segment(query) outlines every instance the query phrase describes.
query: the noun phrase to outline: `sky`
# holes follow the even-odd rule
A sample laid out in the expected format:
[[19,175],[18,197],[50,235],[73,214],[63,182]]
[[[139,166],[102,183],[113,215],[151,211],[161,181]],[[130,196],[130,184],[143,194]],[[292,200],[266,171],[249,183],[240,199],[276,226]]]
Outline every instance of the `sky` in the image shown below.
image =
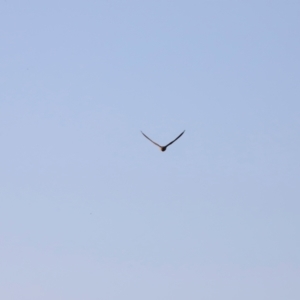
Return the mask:
[[[0,297],[7,300],[68,300],[207,299],[211,300],[300,299],[300,166],[299,162],[300,142],[300,59],[300,1],[195,1],[140,1],[0,0],[0,13]],[[163,153],[140,134],[141,130],[159,144],[165,145],[185,130],[184,135]]]

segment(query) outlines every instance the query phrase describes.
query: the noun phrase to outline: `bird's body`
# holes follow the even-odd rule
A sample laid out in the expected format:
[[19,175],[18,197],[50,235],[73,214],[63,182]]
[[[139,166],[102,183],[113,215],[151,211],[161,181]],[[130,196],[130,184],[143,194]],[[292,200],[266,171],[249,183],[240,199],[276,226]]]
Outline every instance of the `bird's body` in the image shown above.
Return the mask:
[[166,151],[167,147],[173,143],[178,139],[184,134],[185,130],[178,136],[178,137],[169,143],[166,146],[162,146],[153,141],[148,137],[141,131],[142,134],[149,140],[154,144],[159,147],[162,152]]

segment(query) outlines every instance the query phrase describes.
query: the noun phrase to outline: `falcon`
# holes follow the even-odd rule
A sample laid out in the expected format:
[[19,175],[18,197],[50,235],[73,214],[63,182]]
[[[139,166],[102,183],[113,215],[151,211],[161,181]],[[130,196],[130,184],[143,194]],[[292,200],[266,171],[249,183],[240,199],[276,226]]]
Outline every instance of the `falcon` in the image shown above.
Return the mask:
[[153,141],[141,131],[142,134],[149,140],[154,144],[159,147],[162,152],[166,151],[167,147],[169,146],[182,136],[184,134],[185,130],[182,133],[172,141],[165,146],[161,146],[155,142]]

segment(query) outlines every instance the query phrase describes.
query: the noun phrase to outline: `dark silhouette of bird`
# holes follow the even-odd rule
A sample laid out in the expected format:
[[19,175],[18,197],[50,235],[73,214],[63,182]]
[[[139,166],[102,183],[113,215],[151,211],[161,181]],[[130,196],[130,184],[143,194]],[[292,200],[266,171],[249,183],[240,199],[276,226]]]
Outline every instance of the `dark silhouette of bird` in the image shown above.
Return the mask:
[[184,134],[185,130],[179,135],[179,136],[165,146],[161,146],[155,142],[153,141],[148,137],[141,131],[142,134],[149,140],[154,144],[159,147],[162,152],[164,152],[167,148],[169,146],[182,136]]

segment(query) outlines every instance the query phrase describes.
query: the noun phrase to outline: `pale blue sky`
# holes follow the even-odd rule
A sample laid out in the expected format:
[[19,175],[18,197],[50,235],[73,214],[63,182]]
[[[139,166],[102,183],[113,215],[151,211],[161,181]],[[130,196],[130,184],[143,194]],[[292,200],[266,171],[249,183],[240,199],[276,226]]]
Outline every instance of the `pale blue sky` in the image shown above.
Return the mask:
[[[230,300],[300,300],[300,163],[300,84],[300,1],[76,1],[24,1],[2,0],[0,6],[0,183],[0,298],[8,300],[91,300],[189,299]],[[160,144],[166,144],[185,129],[186,133],[163,154],[140,134],[140,129]]]

